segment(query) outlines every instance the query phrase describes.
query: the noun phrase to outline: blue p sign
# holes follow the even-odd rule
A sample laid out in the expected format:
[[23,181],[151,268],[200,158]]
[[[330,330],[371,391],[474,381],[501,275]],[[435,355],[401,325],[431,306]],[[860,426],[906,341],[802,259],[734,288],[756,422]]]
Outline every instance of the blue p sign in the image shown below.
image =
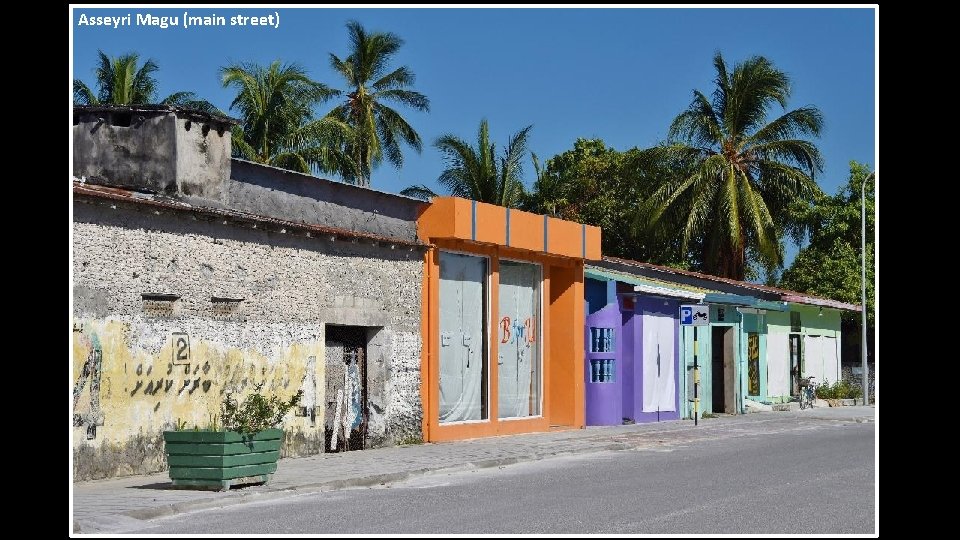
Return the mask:
[[681,306],[680,311],[680,321],[681,325],[689,325],[693,324],[692,315],[693,317],[693,311],[692,307],[688,306]]

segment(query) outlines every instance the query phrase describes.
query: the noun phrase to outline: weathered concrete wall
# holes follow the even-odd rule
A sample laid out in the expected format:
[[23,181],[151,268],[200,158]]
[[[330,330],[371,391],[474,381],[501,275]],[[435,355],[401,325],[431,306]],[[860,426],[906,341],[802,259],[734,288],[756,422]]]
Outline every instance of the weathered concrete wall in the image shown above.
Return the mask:
[[228,181],[231,165],[231,157],[232,147],[230,125],[199,122],[194,119],[177,117],[176,122],[176,139],[177,157],[175,165],[178,193],[187,196],[193,195],[210,198],[221,198],[224,184]]
[[220,204],[224,207],[277,218],[360,231],[410,241],[416,241],[416,222],[419,211],[428,204],[414,199],[257,164],[235,158],[232,162],[231,178]]
[[[89,202],[81,196],[74,204],[74,321],[73,325],[74,421],[74,475],[77,480],[159,471],[165,467],[161,433],[179,421],[206,428],[229,388],[244,391],[259,383],[284,398],[304,389],[304,410],[287,415],[284,455],[304,455],[321,451],[323,439],[325,323],[370,325],[369,368],[377,381],[368,385],[370,419],[369,440],[373,446],[419,437],[421,421],[419,386],[422,251],[277,233],[212,222],[194,214],[177,211],[155,214],[131,203]],[[317,414],[313,422],[307,412],[311,406]],[[213,298],[243,301],[214,303]]]
[[228,123],[205,121],[192,113],[163,110],[114,109],[105,108],[91,110],[75,109],[75,124],[73,128],[74,154],[73,175],[95,183],[133,188],[171,195],[197,196],[218,199],[222,197],[223,186],[230,174],[231,139]]
[[172,115],[158,115],[147,118],[138,125],[126,127],[112,125],[110,113],[88,113],[75,111],[75,124],[73,128],[73,144],[74,152],[73,175],[108,185],[139,186],[160,193],[172,193],[176,192],[175,141],[176,118]]
[[[843,364],[841,367],[841,373],[842,379],[847,381],[855,388],[862,390],[863,385],[862,376],[862,364]],[[871,402],[875,401],[876,397],[875,392],[875,364],[869,362],[868,367],[868,382]],[[853,372],[856,368],[856,373]]]

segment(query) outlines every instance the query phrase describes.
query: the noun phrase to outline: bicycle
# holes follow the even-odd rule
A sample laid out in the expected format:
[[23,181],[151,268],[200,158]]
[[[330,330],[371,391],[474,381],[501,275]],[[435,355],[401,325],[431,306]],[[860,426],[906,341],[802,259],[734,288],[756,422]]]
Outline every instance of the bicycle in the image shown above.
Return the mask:
[[815,384],[812,380],[816,377],[810,376],[811,377],[800,378],[798,385],[800,389],[800,409],[812,408],[815,397]]

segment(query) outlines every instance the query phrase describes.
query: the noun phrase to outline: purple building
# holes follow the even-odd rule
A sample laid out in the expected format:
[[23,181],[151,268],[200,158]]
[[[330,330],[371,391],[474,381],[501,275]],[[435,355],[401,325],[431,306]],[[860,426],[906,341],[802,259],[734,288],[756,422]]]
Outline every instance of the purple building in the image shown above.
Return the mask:
[[[682,301],[671,294],[660,296],[655,293],[636,291],[634,285],[617,279],[617,273],[588,266],[585,272],[585,298],[586,302],[585,349],[586,425],[614,425],[679,419],[679,307]],[[647,292],[657,287],[645,287]]]

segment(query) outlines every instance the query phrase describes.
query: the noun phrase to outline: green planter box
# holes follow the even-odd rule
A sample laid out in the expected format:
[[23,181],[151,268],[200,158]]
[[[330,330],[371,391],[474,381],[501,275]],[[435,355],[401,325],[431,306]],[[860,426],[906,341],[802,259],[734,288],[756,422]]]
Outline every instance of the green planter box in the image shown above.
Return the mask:
[[236,432],[190,431],[164,431],[164,437],[170,477],[174,486],[188,488],[211,488],[226,490],[235,485],[255,483],[266,483],[276,470],[284,432],[280,429],[267,429],[254,434],[243,434]]

